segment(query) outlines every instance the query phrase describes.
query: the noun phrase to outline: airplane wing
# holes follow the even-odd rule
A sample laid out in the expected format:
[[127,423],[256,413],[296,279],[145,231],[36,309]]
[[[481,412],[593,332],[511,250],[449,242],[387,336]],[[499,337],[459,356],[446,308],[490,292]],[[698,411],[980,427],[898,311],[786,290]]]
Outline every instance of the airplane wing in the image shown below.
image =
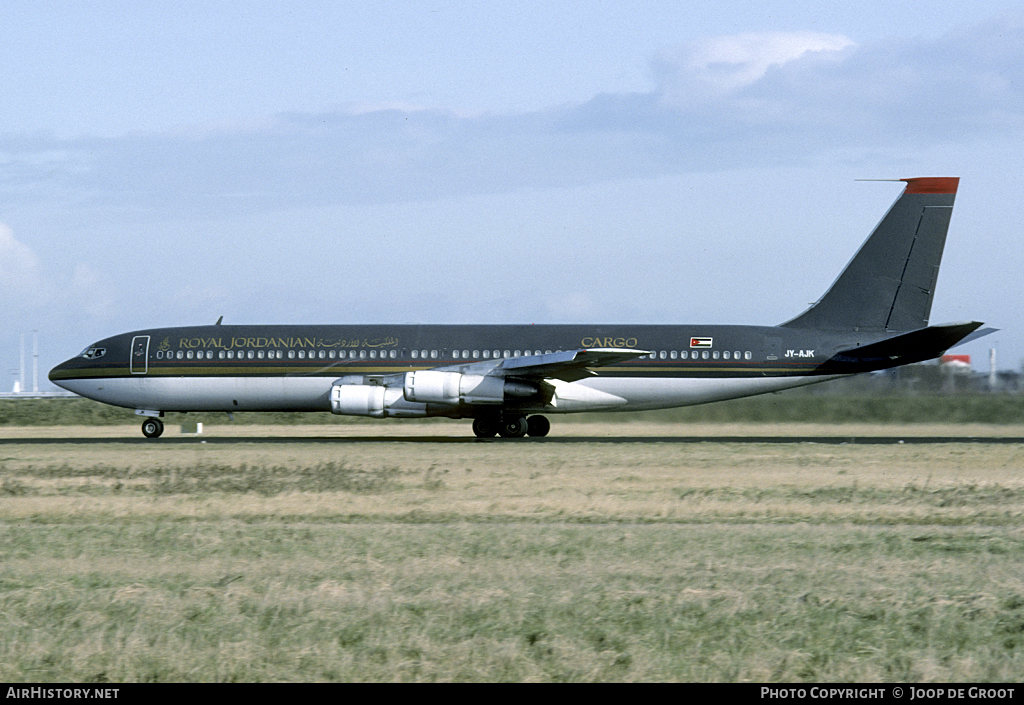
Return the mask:
[[467,374],[491,375],[497,377],[511,377],[531,379],[543,379],[548,378],[571,382],[595,375],[589,368],[605,366],[649,355],[650,351],[620,348],[594,348],[524,356],[439,368],[445,370],[457,370]]

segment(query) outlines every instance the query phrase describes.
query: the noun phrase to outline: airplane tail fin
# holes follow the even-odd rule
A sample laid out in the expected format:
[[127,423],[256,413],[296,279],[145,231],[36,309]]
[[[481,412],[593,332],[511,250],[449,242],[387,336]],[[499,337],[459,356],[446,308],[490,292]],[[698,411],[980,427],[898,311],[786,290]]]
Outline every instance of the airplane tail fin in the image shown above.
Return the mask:
[[822,298],[805,312],[781,326],[827,330],[889,331],[912,331],[927,326],[936,282],[959,179],[955,177],[901,178],[908,185],[850,262]]

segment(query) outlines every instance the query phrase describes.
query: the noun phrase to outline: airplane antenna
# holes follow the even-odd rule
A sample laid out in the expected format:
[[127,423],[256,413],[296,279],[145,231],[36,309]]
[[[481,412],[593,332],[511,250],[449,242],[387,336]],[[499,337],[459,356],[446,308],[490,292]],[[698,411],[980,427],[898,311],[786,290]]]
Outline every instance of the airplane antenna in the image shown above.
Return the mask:
[[223,319],[223,315],[221,315],[217,320],[214,325],[221,325]]

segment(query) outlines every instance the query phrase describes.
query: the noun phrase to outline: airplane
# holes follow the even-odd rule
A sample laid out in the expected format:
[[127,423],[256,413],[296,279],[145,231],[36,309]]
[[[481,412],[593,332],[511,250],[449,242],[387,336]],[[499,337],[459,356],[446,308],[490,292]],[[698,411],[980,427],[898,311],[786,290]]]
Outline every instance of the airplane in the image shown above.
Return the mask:
[[100,340],[49,372],[52,383],[86,398],[136,410],[145,437],[158,438],[165,428],[161,419],[166,412],[235,411],[321,412],[375,418],[447,417],[472,419],[472,432],[479,438],[544,437],[551,431],[547,415],[583,412],[651,410],[706,403],[766,393],[937,358],[949,348],[993,331],[977,321],[928,325],[933,296],[959,177],[903,178],[904,190],[824,296],[800,315],[777,326],[703,325],[222,325],[222,317],[214,325],[137,330]]

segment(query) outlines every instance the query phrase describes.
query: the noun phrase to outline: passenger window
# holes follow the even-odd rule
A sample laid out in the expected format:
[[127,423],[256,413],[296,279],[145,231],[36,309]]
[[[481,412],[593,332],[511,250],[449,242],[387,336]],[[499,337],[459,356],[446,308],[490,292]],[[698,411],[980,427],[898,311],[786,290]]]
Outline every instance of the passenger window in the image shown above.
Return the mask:
[[681,351],[680,354],[680,358],[686,360],[684,359],[688,359],[689,355],[688,351]]
[[663,359],[667,359],[667,352],[665,351],[661,351],[659,355],[660,359],[665,360]]
[[716,360],[720,358],[720,352],[716,350],[717,351],[713,351],[712,356],[712,358]]
[[702,354],[702,359],[706,360],[709,359],[709,351],[703,351]]

